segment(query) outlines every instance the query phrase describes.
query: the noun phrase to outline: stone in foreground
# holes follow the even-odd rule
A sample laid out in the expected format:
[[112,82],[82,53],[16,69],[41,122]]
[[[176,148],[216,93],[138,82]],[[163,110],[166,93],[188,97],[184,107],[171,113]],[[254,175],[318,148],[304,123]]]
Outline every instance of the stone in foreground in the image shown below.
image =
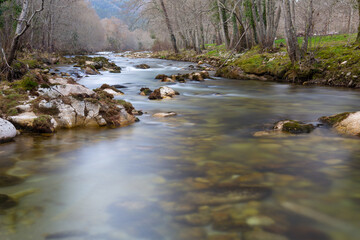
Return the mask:
[[16,129],[13,124],[8,121],[1,118],[0,119],[0,143],[2,143],[10,141],[17,135],[17,133]]

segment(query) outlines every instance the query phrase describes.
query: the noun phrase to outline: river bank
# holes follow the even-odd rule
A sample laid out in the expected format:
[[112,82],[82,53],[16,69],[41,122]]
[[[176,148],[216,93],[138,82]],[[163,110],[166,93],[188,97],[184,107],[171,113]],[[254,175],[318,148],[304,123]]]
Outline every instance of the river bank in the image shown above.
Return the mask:
[[301,64],[292,65],[287,53],[286,49],[283,44],[278,44],[277,47],[270,52],[263,52],[257,47],[242,53],[233,55],[222,46],[209,45],[202,54],[198,54],[194,51],[189,50],[176,54],[166,51],[150,53],[146,55],[156,58],[182,61],[199,62],[209,64],[217,68],[216,76],[232,79],[270,81],[292,83],[304,85],[317,85],[339,87],[360,88],[360,46],[348,43],[344,35],[344,41],[334,42],[326,42],[326,44],[316,46],[312,49],[310,49],[309,54]]

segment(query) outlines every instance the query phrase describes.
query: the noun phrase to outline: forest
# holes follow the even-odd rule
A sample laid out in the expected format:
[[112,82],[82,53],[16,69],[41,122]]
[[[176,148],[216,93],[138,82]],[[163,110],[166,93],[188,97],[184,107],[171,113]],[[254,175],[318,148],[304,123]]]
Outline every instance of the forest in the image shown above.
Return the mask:
[[360,233],[360,109],[360,0],[9,0],[0,0],[0,240],[11,240],[336,240],[358,240]]

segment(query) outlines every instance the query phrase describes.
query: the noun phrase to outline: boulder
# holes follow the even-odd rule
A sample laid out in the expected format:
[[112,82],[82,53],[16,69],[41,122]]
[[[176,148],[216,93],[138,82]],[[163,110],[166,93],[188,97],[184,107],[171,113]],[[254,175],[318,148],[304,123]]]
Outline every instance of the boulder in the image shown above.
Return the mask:
[[100,73],[95,69],[94,69],[91,67],[88,66],[84,69],[85,73],[85,74],[90,75],[96,75]]
[[81,85],[77,84],[65,84],[63,85],[57,85],[50,88],[40,88],[38,91],[40,95],[49,97],[50,98],[57,98],[63,96],[80,95],[84,95],[91,96],[95,95],[95,92]]
[[321,117],[319,120],[324,123],[334,128],[338,133],[351,136],[360,136],[360,111],[358,112],[352,112],[354,113],[348,112],[330,116]]
[[281,121],[276,123],[274,127],[275,132],[276,131],[280,131],[288,133],[294,134],[311,133],[315,128],[315,126],[311,124],[308,124],[297,121],[291,120],[284,120],[286,121]]
[[168,77],[164,78],[160,81],[162,82],[175,83],[175,82],[176,81],[171,78]]
[[156,76],[155,79],[160,79],[161,80],[165,78],[168,78],[168,76],[164,74],[160,74]]
[[0,143],[11,141],[17,134],[16,128],[15,128],[13,124],[8,121],[1,118],[0,119]]
[[139,69],[150,69],[150,66],[146,64],[141,64],[134,66]]
[[169,87],[165,86],[163,86],[158,89],[154,90],[153,93],[150,94],[149,99],[152,100],[168,98],[171,98],[179,94],[176,91]]
[[9,121],[19,128],[26,129],[32,128],[34,121],[37,117],[37,115],[33,112],[26,112],[19,115],[9,117]]

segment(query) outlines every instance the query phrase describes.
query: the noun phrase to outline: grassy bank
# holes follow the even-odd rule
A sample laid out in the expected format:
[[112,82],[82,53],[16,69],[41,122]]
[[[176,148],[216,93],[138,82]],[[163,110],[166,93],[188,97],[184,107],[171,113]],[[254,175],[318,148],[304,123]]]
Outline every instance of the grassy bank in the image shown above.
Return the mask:
[[[356,35],[337,35],[331,36],[315,37],[311,39],[309,54],[301,64],[292,65],[286,51],[286,49],[283,45],[285,41],[282,39],[277,40],[275,50],[271,52],[263,52],[256,47],[244,53],[235,55],[221,68],[217,72],[217,76],[235,79],[249,79],[266,80],[284,82],[289,82],[307,85],[313,84],[345,87],[360,88],[360,46],[352,44]],[[179,60],[196,62],[201,61],[220,67],[231,54],[222,46],[208,45],[206,50],[200,55],[192,51],[184,51],[180,54],[172,54],[165,52],[156,53],[155,57],[174,60]],[[302,42],[302,38],[299,38],[299,42]]]

